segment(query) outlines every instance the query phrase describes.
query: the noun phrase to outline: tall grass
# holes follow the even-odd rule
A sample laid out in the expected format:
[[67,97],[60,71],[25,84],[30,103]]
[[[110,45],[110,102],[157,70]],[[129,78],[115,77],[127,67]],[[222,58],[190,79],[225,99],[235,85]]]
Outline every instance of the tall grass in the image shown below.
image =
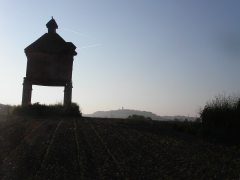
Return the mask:
[[24,116],[64,116],[80,116],[83,114],[80,112],[79,105],[76,103],[72,103],[70,108],[68,109],[65,108],[62,103],[59,103],[48,105],[36,103],[35,104],[29,105],[24,107],[19,105],[17,106],[12,106],[14,107],[10,110],[10,114]]
[[238,94],[234,94],[229,96],[223,95],[219,95],[214,97],[216,98],[212,100],[207,102],[205,106],[200,112],[200,116],[202,119],[202,133],[204,133],[209,136],[213,136],[219,139],[227,141],[239,141],[240,139],[240,95]]

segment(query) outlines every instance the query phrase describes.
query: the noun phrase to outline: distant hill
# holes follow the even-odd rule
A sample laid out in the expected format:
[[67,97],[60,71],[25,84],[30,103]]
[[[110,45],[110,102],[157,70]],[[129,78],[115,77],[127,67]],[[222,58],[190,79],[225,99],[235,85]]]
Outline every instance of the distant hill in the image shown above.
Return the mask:
[[126,109],[121,109],[117,110],[103,111],[99,111],[92,113],[94,114],[83,114],[83,116],[91,117],[95,117],[110,118],[126,118],[131,115],[135,114],[138,115],[142,115],[146,117],[150,117],[155,120],[162,120],[162,118],[151,112],[143,111],[134,110]]
[[8,105],[0,104],[0,114],[7,114],[8,110],[12,108],[12,106]]
[[93,117],[110,118],[126,118],[131,115],[135,114],[138,115],[142,115],[146,117],[150,117],[154,120],[171,120],[178,119],[180,121],[184,121],[186,118],[191,121],[196,119],[192,117],[178,116],[159,116],[151,112],[145,111],[134,110],[126,109],[119,109],[119,110],[101,111],[94,112],[93,114],[83,114],[83,116],[88,117]]

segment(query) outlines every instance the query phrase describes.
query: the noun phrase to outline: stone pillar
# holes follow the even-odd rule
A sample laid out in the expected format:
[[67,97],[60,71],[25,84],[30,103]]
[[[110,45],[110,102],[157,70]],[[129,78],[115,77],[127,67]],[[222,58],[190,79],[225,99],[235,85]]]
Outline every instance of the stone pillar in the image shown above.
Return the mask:
[[31,104],[32,87],[32,85],[30,81],[30,80],[25,77],[24,78],[23,86],[22,101],[22,106],[26,106],[30,104]]
[[64,105],[66,109],[70,108],[71,107],[72,95],[72,90],[73,86],[72,88],[72,82],[68,82],[65,86],[64,93]]

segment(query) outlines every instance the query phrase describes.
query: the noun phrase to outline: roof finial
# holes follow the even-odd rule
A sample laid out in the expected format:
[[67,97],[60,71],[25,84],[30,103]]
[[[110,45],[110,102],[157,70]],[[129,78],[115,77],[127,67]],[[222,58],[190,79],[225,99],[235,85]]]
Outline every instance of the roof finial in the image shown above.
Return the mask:
[[49,32],[53,33],[51,32],[56,33],[56,28],[57,30],[58,26],[56,22],[53,18],[53,15],[52,18],[46,25],[48,29],[48,33]]

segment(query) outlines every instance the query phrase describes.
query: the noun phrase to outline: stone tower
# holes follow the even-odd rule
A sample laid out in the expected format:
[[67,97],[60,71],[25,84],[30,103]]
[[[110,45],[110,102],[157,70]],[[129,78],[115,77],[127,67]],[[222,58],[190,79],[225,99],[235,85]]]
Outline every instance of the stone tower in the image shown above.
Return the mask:
[[76,47],[73,43],[67,42],[60,36],[55,32],[58,27],[56,21],[52,18],[46,25],[48,29],[48,33],[46,33],[34,42],[25,48],[25,53],[27,57],[27,62],[26,77],[24,77],[23,87],[22,102],[22,106],[25,106],[31,103],[32,85],[51,86],[64,86],[64,106],[67,108],[71,106],[72,96],[72,73],[74,56],[78,53],[75,51]]

